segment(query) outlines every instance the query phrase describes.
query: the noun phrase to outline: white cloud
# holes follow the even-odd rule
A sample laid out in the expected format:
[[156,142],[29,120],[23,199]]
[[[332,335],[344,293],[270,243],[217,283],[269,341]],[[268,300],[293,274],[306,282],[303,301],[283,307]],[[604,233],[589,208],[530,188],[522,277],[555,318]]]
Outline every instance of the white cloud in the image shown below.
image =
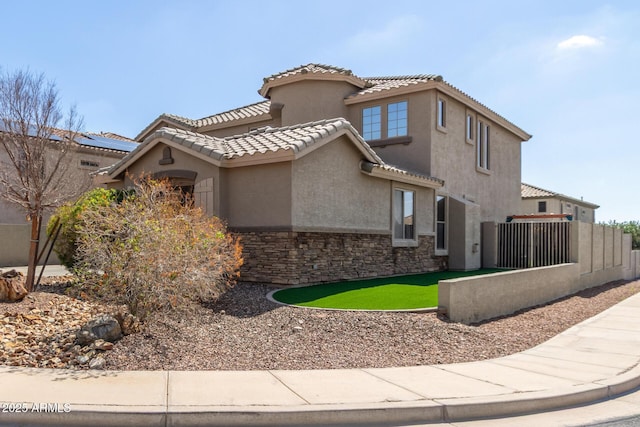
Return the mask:
[[603,41],[590,36],[584,35],[576,35],[569,38],[558,43],[557,48],[562,50],[571,49],[575,49],[597,47],[603,45]]

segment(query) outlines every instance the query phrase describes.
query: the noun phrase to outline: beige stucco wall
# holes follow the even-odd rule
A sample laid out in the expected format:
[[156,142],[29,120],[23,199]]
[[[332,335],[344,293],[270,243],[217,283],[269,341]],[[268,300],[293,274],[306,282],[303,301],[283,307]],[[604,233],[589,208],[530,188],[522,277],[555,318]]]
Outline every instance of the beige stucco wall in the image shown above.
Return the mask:
[[309,227],[321,229],[351,229],[388,232],[390,228],[390,181],[369,177],[360,172],[359,162],[363,157],[344,136],[304,156],[293,163],[292,196],[293,210],[292,219],[294,227]]
[[159,162],[163,157],[163,149],[169,145],[162,143],[158,143],[128,169],[127,172],[123,177],[122,185],[112,185],[115,187],[127,187],[132,184],[131,179],[136,178],[142,175],[150,175],[161,172],[168,173],[177,170],[184,170],[196,172],[195,185],[207,180],[213,180],[211,189],[212,193],[212,200],[210,204],[209,210],[205,209],[209,215],[220,216],[220,191],[219,187],[220,179],[220,171],[218,167],[204,160],[197,158],[175,146],[171,146],[171,154],[174,161],[172,164],[161,165]]
[[221,216],[227,220],[230,227],[247,228],[282,228],[289,229],[291,225],[291,192],[291,161],[278,163],[226,169],[222,176],[221,201],[222,207]]
[[304,156],[293,163],[293,200],[293,225],[298,229],[319,229],[390,233],[391,229],[391,214],[392,192],[394,188],[415,191],[415,224],[418,235],[426,235],[433,234],[433,218],[434,190],[422,187],[371,177],[362,173],[359,164],[363,156],[345,136]]
[[[410,143],[375,147],[376,152],[388,163],[413,171],[443,179],[446,186],[438,191],[442,195],[451,195],[474,202],[480,206],[480,221],[504,221],[507,216],[520,212],[521,142],[519,137],[456,100],[432,89],[424,91],[354,104],[350,106],[349,119],[362,132],[362,109],[376,105],[382,105],[382,133],[385,138],[386,122],[385,106],[391,102],[408,101],[408,134],[412,139]],[[468,112],[474,116],[474,133],[478,118],[490,126],[490,172],[479,170],[476,166],[476,145],[466,141],[466,116]],[[436,126],[436,108],[438,96],[446,101],[446,126],[444,130]]]
[[281,125],[286,126],[339,117],[347,117],[347,108],[344,103],[344,98],[356,90],[354,86],[348,83],[339,81],[306,80],[272,88],[269,93],[272,104],[283,104],[281,119]]
[[[595,209],[592,208],[585,205],[555,197],[549,197],[547,198],[532,198],[522,199],[521,204],[520,214],[538,214],[538,202],[545,201],[547,206],[546,213],[561,214],[568,214],[572,215],[574,220],[578,220],[584,222],[595,222]],[[578,215],[576,216],[575,212],[576,206],[578,209]]]
[[434,100],[432,91],[424,91],[415,93],[389,97],[357,104],[350,106],[348,120],[362,133],[362,109],[381,105],[381,120],[382,138],[386,138],[387,121],[386,108],[388,104],[406,101],[408,110],[407,131],[412,140],[409,144],[398,144],[383,146],[376,146],[374,149],[385,162],[427,175],[431,175],[431,130],[434,123],[432,113]]

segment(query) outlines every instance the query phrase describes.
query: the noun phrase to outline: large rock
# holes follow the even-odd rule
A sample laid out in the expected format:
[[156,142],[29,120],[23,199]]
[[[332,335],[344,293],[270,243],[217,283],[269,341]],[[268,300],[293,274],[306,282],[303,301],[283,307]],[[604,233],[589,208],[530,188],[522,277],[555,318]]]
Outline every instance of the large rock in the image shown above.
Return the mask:
[[76,335],[76,340],[78,344],[83,346],[88,345],[97,340],[102,340],[110,342],[114,342],[122,338],[123,334],[118,320],[112,316],[104,314],[98,316],[90,321],[81,328]]
[[28,293],[24,285],[25,279],[22,273],[18,272],[15,270],[11,270],[4,273],[0,272],[0,302],[13,302],[22,300]]

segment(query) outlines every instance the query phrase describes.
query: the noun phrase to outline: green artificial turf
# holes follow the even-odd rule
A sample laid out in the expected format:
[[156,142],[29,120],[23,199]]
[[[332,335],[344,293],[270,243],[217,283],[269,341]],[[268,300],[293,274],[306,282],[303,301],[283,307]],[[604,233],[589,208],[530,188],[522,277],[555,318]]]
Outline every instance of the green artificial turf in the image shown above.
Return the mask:
[[410,275],[386,278],[380,278],[333,283],[294,288],[284,289],[275,292],[272,296],[276,301],[293,305],[323,308],[378,310],[394,310],[438,307],[438,281],[447,279],[499,272],[504,270],[492,269],[483,269],[469,272],[452,272],[448,271]]

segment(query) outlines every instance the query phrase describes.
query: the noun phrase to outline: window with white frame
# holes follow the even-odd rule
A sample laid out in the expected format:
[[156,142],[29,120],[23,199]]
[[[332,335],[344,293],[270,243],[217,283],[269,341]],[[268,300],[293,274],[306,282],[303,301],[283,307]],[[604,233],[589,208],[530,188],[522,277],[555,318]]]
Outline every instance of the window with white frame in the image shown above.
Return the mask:
[[447,201],[446,197],[442,196],[437,196],[436,199],[436,250],[443,251],[447,249],[447,227],[446,223],[447,213]]
[[415,192],[401,189],[395,189],[393,195],[393,240],[415,240]]
[[363,137],[366,140],[375,140],[381,138],[381,106],[374,106],[366,108],[362,109]]
[[446,101],[442,98],[438,97],[437,102],[437,128],[441,130],[445,130],[446,128],[447,116],[446,105]]
[[477,167],[481,169],[490,170],[490,126],[479,119],[477,122],[476,142],[477,154]]
[[407,136],[407,101],[401,101],[403,102],[391,103],[387,105],[387,137]]

